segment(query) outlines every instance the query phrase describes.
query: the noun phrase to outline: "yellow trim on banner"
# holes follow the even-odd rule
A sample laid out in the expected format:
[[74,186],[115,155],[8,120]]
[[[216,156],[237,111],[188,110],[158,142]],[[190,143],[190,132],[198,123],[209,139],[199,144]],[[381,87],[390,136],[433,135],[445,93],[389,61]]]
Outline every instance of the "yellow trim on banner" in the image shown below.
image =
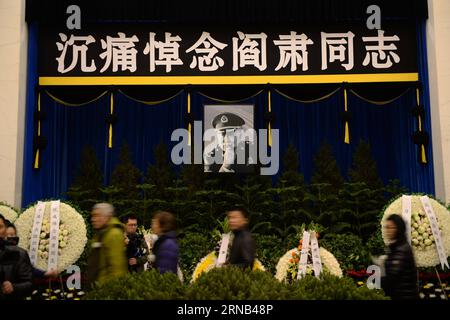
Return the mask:
[[[271,128],[271,124],[269,120],[268,127],[268,144],[271,148],[272,144],[272,139]],[[271,92],[269,88],[268,93],[268,111],[271,112]]]
[[[113,146],[113,130],[111,122],[109,125],[108,142],[108,148],[110,148],[110,150]],[[111,91],[110,100],[110,113],[112,116],[113,112],[114,104],[113,94]]]
[[[38,169],[39,167],[39,162],[40,152],[39,147],[36,152],[34,164],[34,169]],[[41,94],[39,91],[38,96],[38,110],[40,113],[41,109]],[[38,137],[40,137],[41,133],[41,123],[39,119],[38,124],[38,133],[37,131]]]
[[384,101],[376,101],[368,99],[360,95],[353,90],[350,90],[351,93],[362,100],[372,104],[382,106],[380,105],[385,105],[391,103],[395,101],[401,97],[410,90],[409,89],[408,87],[403,93],[396,97],[390,100]]
[[282,96],[290,100],[301,103],[313,103],[321,101],[330,97],[340,90],[340,88],[338,88],[336,89],[330,93],[324,96],[314,100],[303,100],[295,99],[287,95],[276,89],[273,90]]
[[[350,144],[349,127],[348,121],[345,121],[345,130],[344,143],[349,144]],[[347,103],[348,105],[347,98],[347,90],[345,87],[344,92],[344,108],[347,113],[348,110],[348,108]]]
[[344,82],[353,83],[376,82],[408,82],[419,81],[418,73],[379,73],[377,74],[342,74],[320,75],[271,75],[249,76],[150,76],[112,76],[58,77],[39,77],[39,85],[45,86],[46,85],[60,86],[67,85],[185,85],[190,84],[194,85],[233,84],[302,84],[325,83],[340,83]]
[[263,90],[261,90],[249,97],[243,98],[244,99],[232,100],[224,100],[215,98],[200,92],[197,93],[204,97],[205,97],[213,101],[223,103],[238,103],[247,100],[251,99],[259,95]]
[[83,106],[94,102],[98,100],[105,95],[108,91],[105,91],[102,93],[97,97],[89,101],[77,104],[69,103],[62,100],[53,95],[47,90],[45,90],[45,93],[55,101],[65,106],[76,107]]
[[[187,94],[187,111],[189,115],[191,112],[191,96],[189,91]],[[191,127],[191,123],[189,123],[188,126],[188,144],[190,147],[191,143],[191,132],[192,128]]]
[[131,100],[144,104],[149,105],[155,105],[163,103],[171,100],[179,95],[183,92],[183,89],[182,89],[172,96],[166,99],[155,101],[147,101],[136,99],[128,95],[121,90],[119,89],[118,91],[126,97],[130,99]]

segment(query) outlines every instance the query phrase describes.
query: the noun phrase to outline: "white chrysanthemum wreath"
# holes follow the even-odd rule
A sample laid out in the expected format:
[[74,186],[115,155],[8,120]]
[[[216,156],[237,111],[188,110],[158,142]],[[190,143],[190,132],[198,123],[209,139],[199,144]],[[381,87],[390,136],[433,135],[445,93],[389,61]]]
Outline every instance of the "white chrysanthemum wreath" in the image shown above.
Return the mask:
[[[66,203],[60,202],[60,217],[58,249],[58,259],[57,270],[62,271],[77,261],[83,253],[87,240],[87,232],[85,222],[83,218],[76,210]],[[45,209],[41,229],[36,267],[43,270],[47,270],[50,238],[50,215],[51,201],[45,202]],[[30,243],[35,213],[37,204],[23,212],[15,222],[19,239],[19,246],[28,251],[30,250]]]
[[7,205],[0,203],[0,214],[6,219],[12,223],[14,223],[18,216],[18,214],[16,210],[15,210],[11,207]]
[[[411,195],[411,243],[416,261],[417,267],[432,267],[438,265],[440,262],[429,220],[423,208],[420,195]],[[429,197],[430,202],[436,217],[439,227],[447,258],[450,254],[450,213],[447,208],[434,199]],[[402,215],[402,195],[395,200],[385,209],[381,223],[382,236],[385,244],[388,244],[388,240],[385,235],[383,226],[386,220],[390,215],[395,214]]]
[[[289,273],[293,279],[296,279],[298,266],[301,250],[300,248],[296,248],[289,250],[286,254],[281,257],[276,267],[276,273],[275,278],[282,282],[287,280]],[[332,253],[321,247],[320,246],[319,251],[321,260],[323,267],[323,271],[329,273],[338,277],[342,277],[343,274],[338,261],[336,259]],[[313,275],[313,268],[311,264],[308,264],[306,274]]]

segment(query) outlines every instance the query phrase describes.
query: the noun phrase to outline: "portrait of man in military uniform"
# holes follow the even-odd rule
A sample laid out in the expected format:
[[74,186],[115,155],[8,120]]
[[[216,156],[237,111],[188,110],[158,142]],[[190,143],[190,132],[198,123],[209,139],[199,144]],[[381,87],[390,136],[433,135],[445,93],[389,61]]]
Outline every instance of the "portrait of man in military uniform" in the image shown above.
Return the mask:
[[253,128],[254,119],[253,118],[253,105],[205,105],[205,130],[211,129],[215,129],[215,138],[211,143],[206,142],[203,153],[204,167],[204,172],[218,172],[241,173],[252,172],[256,163],[256,156],[251,152],[251,148],[256,145],[255,138],[250,136],[249,133]]

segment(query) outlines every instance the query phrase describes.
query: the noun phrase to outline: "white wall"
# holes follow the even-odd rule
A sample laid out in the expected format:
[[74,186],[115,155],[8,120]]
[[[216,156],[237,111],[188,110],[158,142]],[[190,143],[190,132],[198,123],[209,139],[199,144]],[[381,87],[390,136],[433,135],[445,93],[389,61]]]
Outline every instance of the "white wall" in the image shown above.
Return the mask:
[[436,196],[447,203],[450,202],[450,0],[428,0],[429,12],[429,18],[427,22],[427,44],[430,88],[433,153],[434,161],[435,176]]
[[[25,6],[25,0],[0,0],[0,200],[19,207],[21,202],[23,161],[23,148],[25,105],[27,57],[27,28],[24,20]],[[450,202],[450,0],[428,0],[429,6],[429,19],[427,23],[427,41],[430,87],[433,154],[437,197],[446,202]]]
[[24,127],[26,80],[27,52],[27,30],[25,22],[25,0],[0,0],[0,200],[20,208],[22,188],[23,148]]

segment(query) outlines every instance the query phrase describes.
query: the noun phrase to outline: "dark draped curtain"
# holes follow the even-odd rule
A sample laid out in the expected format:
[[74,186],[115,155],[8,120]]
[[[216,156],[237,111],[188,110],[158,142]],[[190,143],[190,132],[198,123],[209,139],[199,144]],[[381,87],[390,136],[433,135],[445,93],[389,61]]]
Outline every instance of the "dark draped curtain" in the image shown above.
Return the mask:
[[[25,204],[44,198],[63,198],[73,180],[80,161],[81,151],[86,144],[93,147],[102,165],[106,185],[108,183],[112,172],[118,161],[119,152],[124,141],[129,146],[134,164],[144,173],[153,159],[154,148],[161,142],[167,145],[169,154],[175,143],[170,138],[174,129],[186,127],[187,99],[185,92],[169,101],[158,105],[148,105],[134,101],[119,93],[114,97],[114,113],[118,119],[113,130],[113,149],[107,148],[108,126],[105,120],[109,112],[109,94],[94,102],[80,107],[65,106],[54,101],[46,94],[41,95],[41,109],[48,115],[42,123],[42,135],[48,139],[47,147],[41,153],[41,169],[31,170],[32,162],[26,163],[26,170],[30,173],[25,177],[24,198]],[[312,103],[301,103],[290,100],[276,93],[272,93],[272,110],[275,116],[274,129],[280,129],[280,158],[290,143],[299,150],[300,169],[308,182],[312,176],[314,155],[324,141],[331,145],[342,174],[346,176],[352,162],[352,155],[361,139],[370,142],[373,156],[377,163],[379,175],[386,184],[391,179],[399,179],[404,186],[414,192],[434,193],[432,158],[429,149],[427,153],[429,165],[420,165],[417,159],[417,147],[413,142],[411,136],[415,129],[415,120],[410,111],[415,102],[415,90],[409,90],[395,101],[382,106],[370,104],[350,94],[348,106],[353,115],[350,124],[351,143],[348,145],[343,143],[343,121],[339,118],[343,108],[342,89],[323,101]],[[267,110],[267,92],[262,92],[257,96],[244,100],[240,104],[255,104],[255,128],[265,128],[264,114]],[[192,92],[191,99],[193,119],[203,121],[203,105],[223,103],[205,97],[197,92]]]
[[[353,114],[349,123],[351,143],[344,145],[342,113],[343,109],[342,84],[323,86],[323,94],[335,93],[326,99],[312,103],[292,101],[286,95],[297,100],[313,100],[319,97],[317,89],[300,86],[296,89],[289,86],[258,87],[252,86],[239,88],[210,86],[202,87],[172,87],[163,92],[163,88],[153,87],[143,93],[134,88],[103,88],[89,89],[89,99],[81,99],[72,91],[74,103],[86,102],[99,93],[107,91],[105,95],[93,102],[82,106],[66,106],[56,101],[41,89],[41,109],[47,115],[42,122],[42,134],[47,140],[47,146],[41,153],[41,166],[39,170],[34,169],[33,138],[37,128],[34,119],[37,101],[35,86],[37,79],[37,44],[38,26],[30,23],[28,56],[29,60],[23,179],[23,208],[37,200],[49,198],[64,198],[78,168],[83,147],[88,144],[93,147],[102,166],[106,185],[117,162],[121,146],[124,141],[129,145],[135,165],[144,173],[149,163],[153,163],[153,151],[158,143],[163,142],[170,148],[175,144],[169,140],[173,129],[186,127],[187,109],[187,93],[191,91],[191,111],[194,120],[203,120],[203,105],[221,103],[220,100],[243,100],[238,103],[250,103],[255,105],[255,129],[266,128],[265,116],[268,104],[267,89],[272,89],[272,109],[275,120],[272,126],[280,130],[280,158],[284,153],[289,143],[293,143],[299,153],[301,171],[309,182],[313,168],[313,157],[324,140],[331,145],[342,174],[346,176],[352,161],[352,154],[362,138],[371,144],[373,156],[377,163],[379,175],[385,183],[392,179],[397,179],[412,192],[434,193],[434,177],[431,139],[426,151],[428,163],[424,166],[418,162],[417,147],[411,138],[418,125],[410,110],[415,106],[415,84],[406,89],[401,86],[393,86],[391,92],[385,91],[386,97],[403,93],[399,98],[385,105],[378,105],[367,102],[349,92],[348,109]],[[422,85],[422,103],[425,107],[424,129],[432,136],[429,112],[429,98],[426,57],[425,21],[418,25],[418,50],[419,74]],[[109,112],[110,91],[114,92],[114,113],[118,120],[113,129],[113,149],[107,149],[108,127],[106,120]],[[362,97],[370,100],[380,96],[372,91],[350,86],[349,91],[354,89]],[[147,105],[130,98],[147,101],[156,101],[175,94],[181,90],[180,94],[168,101],[155,105]],[[49,93],[60,99],[72,97],[64,94],[64,89],[47,88]]]

